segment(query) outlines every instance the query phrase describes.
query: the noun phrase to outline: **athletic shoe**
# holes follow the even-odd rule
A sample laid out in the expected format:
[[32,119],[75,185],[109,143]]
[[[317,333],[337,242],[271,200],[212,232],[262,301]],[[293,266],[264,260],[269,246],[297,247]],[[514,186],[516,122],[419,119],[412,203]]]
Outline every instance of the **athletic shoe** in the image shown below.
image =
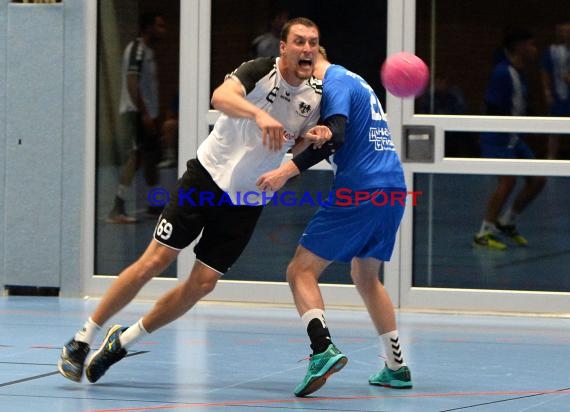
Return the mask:
[[129,216],[125,211],[125,201],[117,196],[116,195],[113,208],[107,217],[106,222],[114,224],[129,224],[136,223],[136,218]]
[[176,166],[177,166],[177,160],[178,159],[174,158],[167,157],[157,164],[157,168],[161,169],[164,168],[172,168]]
[[58,370],[62,376],[66,377],[66,378],[76,382],[81,382],[85,360],[90,350],[89,344],[71,339],[63,348],[59,359],[57,365]]
[[496,237],[493,233],[487,232],[489,233],[475,235],[473,243],[474,246],[479,246],[495,250],[507,250],[507,245]]
[[348,360],[346,356],[344,355],[331,343],[328,347],[327,350],[321,353],[311,355],[307,373],[303,380],[295,389],[294,394],[298,397],[303,397],[318,390],[324,385],[329,376],[341,370],[346,364]]
[[383,369],[369,378],[369,384],[374,385],[388,387],[398,389],[405,389],[412,388],[411,373],[407,366],[403,366],[395,371],[385,366]]
[[132,224],[137,222],[136,218],[129,216],[125,214],[118,214],[110,213],[106,220],[107,223],[118,224]]
[[504,235],[512,240],[516,244],[520,246],[528,246],[528,240],[522,236],[517,230],[515,225],[502,225],[498,222],[496,222],[495,225],[500,232]]
[[94,383],[98,381],[103,376],[110,366],[117,362],[126,356],[127,352],[123,347],[122,349],[119,338],[121,334],[127,328],[124,328],[120,325],[113,325],[108,331],[98,351],[91,357],[86,366],[86,375],[89,382]]

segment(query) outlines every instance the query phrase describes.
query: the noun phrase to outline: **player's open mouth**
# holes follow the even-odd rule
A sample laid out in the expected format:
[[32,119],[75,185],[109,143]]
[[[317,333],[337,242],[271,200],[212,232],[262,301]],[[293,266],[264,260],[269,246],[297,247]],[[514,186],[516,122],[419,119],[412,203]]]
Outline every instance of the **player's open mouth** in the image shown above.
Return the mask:
[[299,60],[299,66],[305,68],[310,68],[312,65],[312,60],[306,59],[303,59]]

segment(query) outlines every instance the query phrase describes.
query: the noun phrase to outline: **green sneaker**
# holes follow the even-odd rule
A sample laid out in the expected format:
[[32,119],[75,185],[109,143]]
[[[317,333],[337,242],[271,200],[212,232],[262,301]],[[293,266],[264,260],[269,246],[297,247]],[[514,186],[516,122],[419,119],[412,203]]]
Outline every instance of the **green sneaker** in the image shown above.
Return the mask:
[[520,246],[528,246],[528,240],[522,236],[517,230],[515,225],[502,225],[498,222],[496,222],[495,225],[500,232],[504,235],[512,240],[516,244]]
[[348,361],[347,357],[344,355],[331,343],[328,347],[326,351],[317,354],[311,355],[307,373],[303,380],[295,389],[294,394],[298,397],[303,397],[316,391],[322,387],[330,375],[339,371],[345,366]]
[[498,250],[502,251],[507,249],[507,245],[496,237],[493,233],[487,232],[489,233],[475,235],[473,242],[473,246],[478,247],[484,247],[489,249]]
[[395,371],[385,366],[382,370],[377,373],[369,378],[369,384],[373,385],[382,386],[398,389],[405,389],[412,388],[411,373],[407,366],[403,366]]

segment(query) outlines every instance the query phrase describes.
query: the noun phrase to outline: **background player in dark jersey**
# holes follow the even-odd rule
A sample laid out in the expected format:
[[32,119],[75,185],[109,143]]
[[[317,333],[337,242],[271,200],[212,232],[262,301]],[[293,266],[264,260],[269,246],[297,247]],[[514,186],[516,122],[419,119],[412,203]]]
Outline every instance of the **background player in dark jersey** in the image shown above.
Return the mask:
[[285,10],[278,10],[272,13],[269,23],[268,31],[256,37],[250,45],[252,58],[263,57],[274,57],[279,55],[280,45],[280,34],[283,26],[289,19],[289,13]]
[[[295,18],[284,26],[281,45],[281,55],[278,59],[262,58],[244,63],[238,68],[213,92],[212,105],[222,112],[211,133],[199,147],[197,159],[188,160],[187,170],[170,193],[170,199],[158,221],[153,238],[144,254],[116,278],[83,328],[64,346],[57,368],[63,376],[75,381],[82,380],[84,363],[95,335],[102,325],[131,301],[145,284],[174,261],[181,250],[190,244],[201,232],[201,237],[194,249],[196,260],[189,277],[162,296],[151,310],[132,326],[126,329],[116,325],[109,329],[100,348],[88,361],[85,370],[89,381],[96,382],[111,365],[124,357],[128,348],[144,336],[178,318],[214,289],[218,280],[230,267],[245,248],[262,210],[262,206],[240,206],[235,197],[242,190],[258,192],[258,197],[263,196],[254,183],[261,174],[278,166],[286,152],[302,137],[320,138],[317,131],[327,129],[322,126],[315,126],[318,119],[321,94],[320,81],[313,77],[314,61],[318,53],[319,31],[314,22],[304,18]],[[212,200],[212,205],[199,206],[200,195],[206,193]],[[197,205],[192,205],[190,198],[179,197],[180,191],[187,193],[191,188]]]
[[412,388],[411,374],[403,359],[392,301],[378,278],[382,262],[390,259],[399,225],[404,211],[404,205],[396,202],[380,206],[371,198],[397,195],[405,200],[406,186],[401,163],[391,139],[386,117],[375,93],[362,77],[338,65],[331,65],[326,59],[326,52],[322,49],[314,74],[323,78],[323,96],[321,106],[321,118],[332,131],[332,138],[319,149],[309,148],[275,170],[264,174],[257,182],[262,190],[279,190],[287,180],[331,155],[334,173],[331,194],[339,190],[369,194],[370,198],[342,206],[337,204],[337,198],[320,207],[307,226],[300,240],[295,254],[287,269],[287,276],[298,312],[305,324],[313,352],[306,376],[294,390],[295,396],[305,396],[319,389],[330,375],[340,370],[347,362],[347,358],[333,345],[324,314],[324,302],[317,281],[327,266],[334,261],[350,262],[352,279],[365,304],[386,353],[386,366],[368,379],[370,384],[398,388]]
[[[129,134],[133,144],[120,176],[113,207],[106,220],[109,223],[133,223],[137,220],[125,212],[125,198],[137,170],[142,166],[146,183],[151,187],[158,185],[159,177],[157,167],[161,154],[158,118],[160,113],[159,100],[159,87],[154,48],[166,33],[166,24],[163,16],[157,13],[144,13],[140,19],[140,36],[128,44],[123,53],[122,72],[122,81],[120,101],[120,109],[121,119],[125,128]],[[149,206],[147,211],[155,216],[159,213],[154,206]]]

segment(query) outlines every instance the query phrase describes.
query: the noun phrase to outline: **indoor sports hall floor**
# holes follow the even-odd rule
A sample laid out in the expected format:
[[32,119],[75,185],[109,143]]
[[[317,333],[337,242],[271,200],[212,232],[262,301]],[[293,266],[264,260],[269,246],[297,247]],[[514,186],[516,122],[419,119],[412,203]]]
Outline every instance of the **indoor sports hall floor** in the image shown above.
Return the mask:
[[[378,340],[364,310],[328,309],[327,318],[335,343],[349,358],[349,363],[340,373],[333,375],[324,387],[308,398],[297,398],[291,393],[306,371],[307,361],[298,361],[308,355],[308,342],[300,320],[292,307],[201,303],[184,317],[151,335],[135,346],[129,357],[114,365],[97,384],[71,382],[60,376],[55,367],[61,347],[83,323],[98,301],[53,297],[0,297],[0,412],[38,411],[93,412],[152,411],[452,411],[487,412],[494,411],[570,411],[570,318],[399,312],[398,319],[406,359],[412,369],[414,389],[397,390],[368,386],[367,377],[382,365]],[[127,326],[136,321],[152,304],[135,301],[114,320]]]

